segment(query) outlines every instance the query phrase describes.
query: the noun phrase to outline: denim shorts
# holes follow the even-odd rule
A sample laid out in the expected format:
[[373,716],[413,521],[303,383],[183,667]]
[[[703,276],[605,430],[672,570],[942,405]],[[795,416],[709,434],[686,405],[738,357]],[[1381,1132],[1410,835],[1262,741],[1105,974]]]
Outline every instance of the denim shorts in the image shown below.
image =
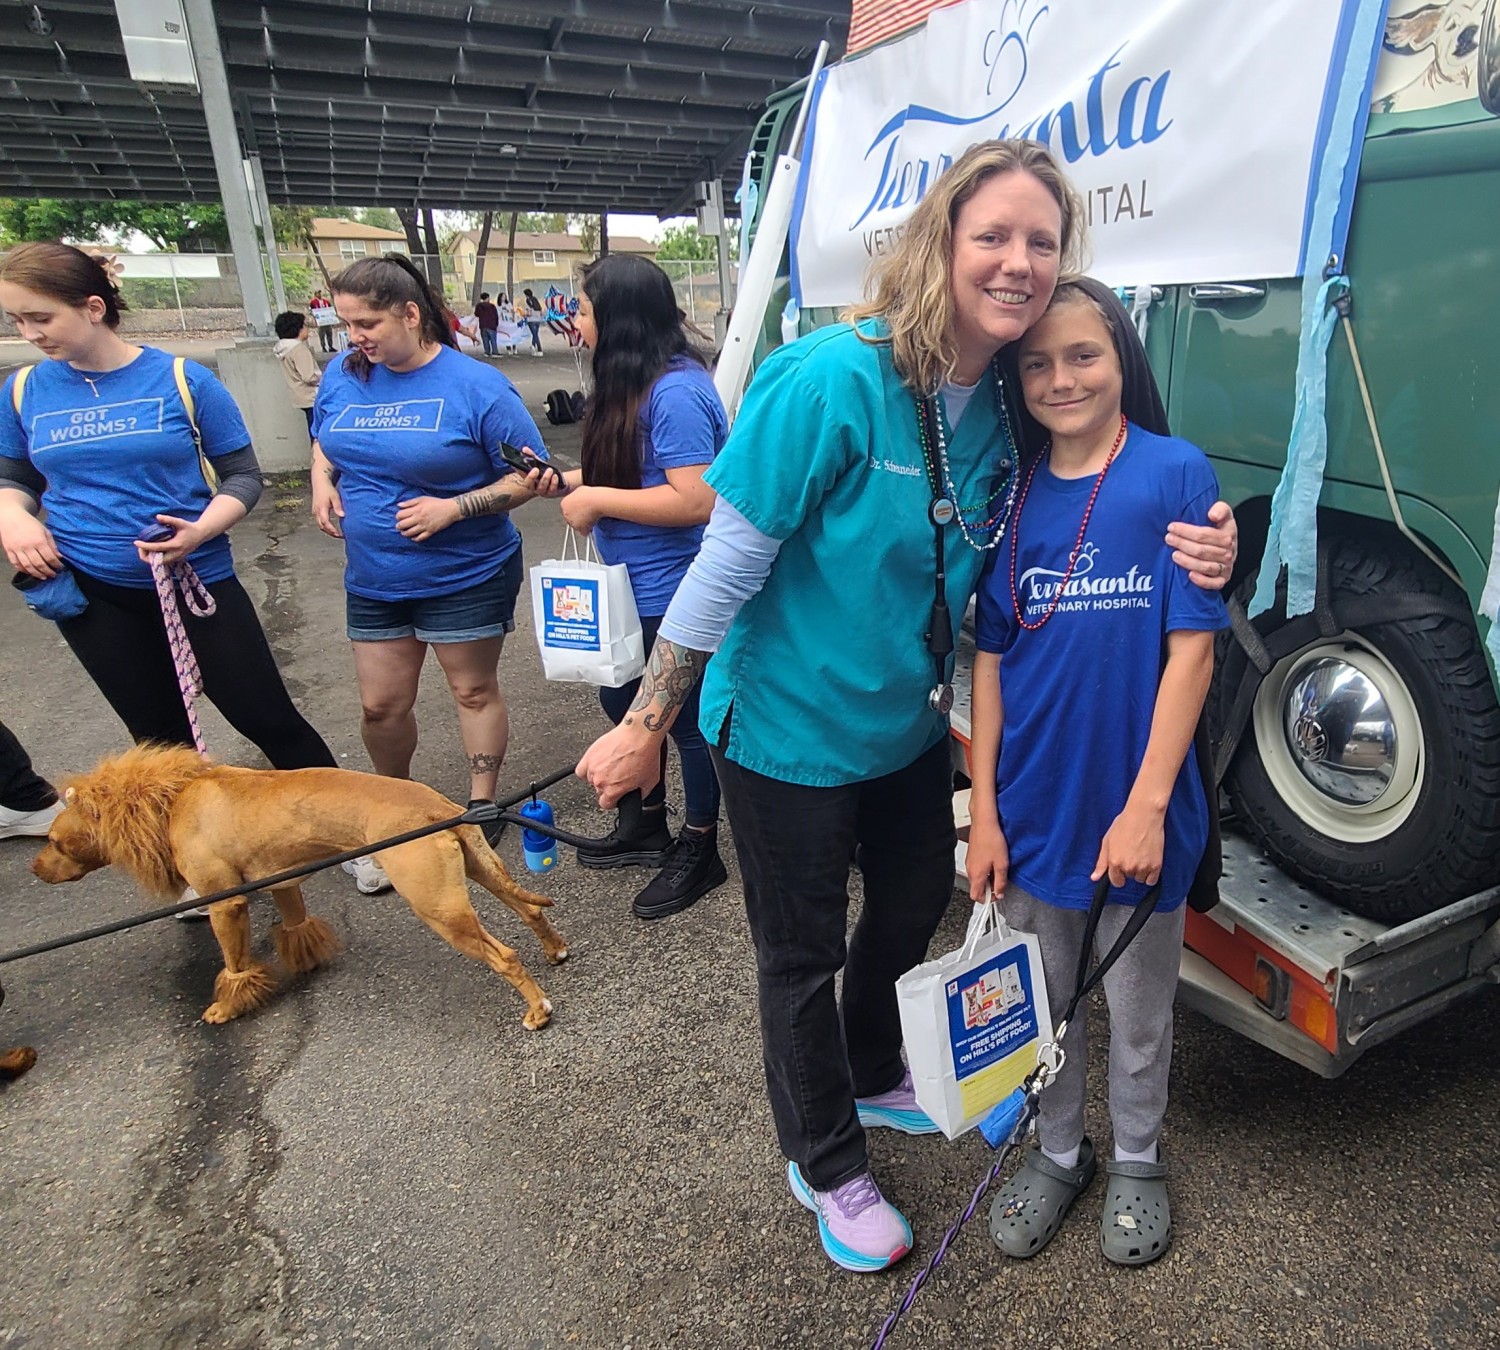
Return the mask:
[[525,573],[521,551],[518,547],[493,576],[474,587],[442,595],[400,600],[378,600],[352,594],[346,594],[347,634],[355,642],[379,642],[414,637],[427,643],[455,643],[481,640],[501,636],[514,630],[515,603]]

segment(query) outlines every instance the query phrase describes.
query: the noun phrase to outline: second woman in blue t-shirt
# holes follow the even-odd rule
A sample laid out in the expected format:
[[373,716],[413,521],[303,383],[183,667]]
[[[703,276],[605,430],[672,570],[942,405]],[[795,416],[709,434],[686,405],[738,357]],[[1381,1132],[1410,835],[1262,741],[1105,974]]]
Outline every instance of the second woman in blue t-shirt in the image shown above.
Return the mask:
[[[539,431],[513,385],[499,372],[458,352],[443,303],[408,259],[393,255],[354,263],[332,282],[336,306],[349,331],[351,347],[326,370],[314,408],[313,509],[319,528],[345,542],[348,635],[352,640],[362,708],[361,733],[377,773],[407,778],[418,738],[414,707],[428,646],[432,645],[453,694],[469,770],[469,804],[493,799],[508,738],[508,717],[496,668],[523,576],[520,537],[508,513],[535,495],[538,474],[523,477],[507,468],[500,451],[502,441],[546,455]],[[372,859],[345,865],[368,894],[390,884]],[[492,846],[501,827],[485,827]]]
[[[689,342],[670,279],[650,261],[633,255],[609,255],[585,268],[576,319],[578,331],[593,354],[594,389],[583,424],[582,469],[566,474],[562,512],[573,529],[592,532],[604,562],[626,564],[648,651],[654,644],[661,619],[698,550],[715,496],[702,477],[728,436],[728,417],[703,362]],[[696,688],[670,731],[682,762],[686,821],[674,841],[665,820],[665,743],[661,755],[662,777],[644,799],[635,792],[622,801],[617,825],[602,846],[578,852],[584,866],[660,865],[660,873],[636,896],[632,911],[644,920],[682,911],[728,878],[717,848],[719,789],[707,744],[698,727]],[[617,724],[630,708],[640,681],[599,690],[605,713]]]

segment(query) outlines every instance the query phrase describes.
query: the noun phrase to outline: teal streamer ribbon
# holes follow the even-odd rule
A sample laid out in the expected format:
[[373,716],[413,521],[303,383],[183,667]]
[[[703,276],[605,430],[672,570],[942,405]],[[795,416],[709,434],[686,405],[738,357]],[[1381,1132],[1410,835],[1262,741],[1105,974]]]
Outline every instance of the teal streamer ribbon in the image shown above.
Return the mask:
[[[1369,69],[1362,62],[1351,60],[1342,72],[1326,148],[1317,177],[1304,257],[1330,259],[1329,276],[1320,276],[1315,266],[1303,276],[1302,302],[1294,418],[1282,477],[1272,498],[1270,527],[1249,612],[1253,617],[1272,606],[1282,565],[1287,567],[1287,617],[1310,612],[1316,597],[1317,513],[1327,455],[1326,400],[1328,343],[1338,316],[1332,302],[1337,290],[1349,288],[1346,276],[1333,275],[1341,261],[1332,257],[1344,183],[1351,156],[1357,153],[1356,133],[1362,130],[1361,101],[1367,98]],[[1371,52],[1385,16],[1386,0],[1354,0],[1358,4],[1348,49],[1354,53]]]

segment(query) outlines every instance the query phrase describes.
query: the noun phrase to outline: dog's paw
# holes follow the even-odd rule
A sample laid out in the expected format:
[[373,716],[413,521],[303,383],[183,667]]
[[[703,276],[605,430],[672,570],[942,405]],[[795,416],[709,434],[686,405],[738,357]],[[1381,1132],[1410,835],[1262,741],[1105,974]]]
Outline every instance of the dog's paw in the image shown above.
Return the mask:
[[552,1010],[552,1005],[549,1000],[544,998],[538,1007],[529,1009],[523,1020],[523,1026],[530,1030],[536,1030],[540,1029],[548,1024]]
[[217,1025],[227,1023],[240,1014],[223,1003],[215,1002],[204,1011],[202,1018],[204,1022]]
[[569,949],[565,946],[560,946],[550,951],[546,952],[546,958],[549,963],[555,965],[560,964],[568,959],[570,954]]
[[30,1070],[36,1062],[36,1051],[30,1047],[17,1047],[0,1054],[0,1081],[18,1078]]

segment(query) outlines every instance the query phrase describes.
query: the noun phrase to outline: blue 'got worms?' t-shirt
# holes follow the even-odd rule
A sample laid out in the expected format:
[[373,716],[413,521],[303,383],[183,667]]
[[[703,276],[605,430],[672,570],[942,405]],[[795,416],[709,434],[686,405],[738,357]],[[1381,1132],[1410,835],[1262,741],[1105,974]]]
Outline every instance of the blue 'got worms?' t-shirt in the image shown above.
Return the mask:
[[500,371],[444,346],[433,359],[414,371],[399,373],[375,364],[367,381],[347,371],[348,352],[328,365],[314,406],[313,433],[328,460],[339,470],[346,558],[346,590],[369,599],[402,600],[450,593],[473,587],[491,578],[520,546],[520,536],[507,513],[459,521],[421,543],[407,539],[395,527],[398,503],[421,496],[451,498],[489,485],[512,472],[500,456],[500,441],[548,455],[539,431],[513,384]]
[[[140,561],[134,543],[161,513],[195,521],[214,495],[203,473],[169,353],[146,346],[130,364],[109,372],[80,372],[61,360],[43,360],[32,369],[24,386],[19,417],[15,410],[12,375],[0,393],[0,457],[26,461],[47,480],[41,503],[61,555],[75,569],[112,584],[140,588],[153,586],[150,567]],[[251,438],[232,396],[208,369],[190,360],[184,366],[206,457],[212,459],[249,447]],[[234,573],[228,534],[221,534],[194,551],[188,559],[206,584],[222,580]]]

